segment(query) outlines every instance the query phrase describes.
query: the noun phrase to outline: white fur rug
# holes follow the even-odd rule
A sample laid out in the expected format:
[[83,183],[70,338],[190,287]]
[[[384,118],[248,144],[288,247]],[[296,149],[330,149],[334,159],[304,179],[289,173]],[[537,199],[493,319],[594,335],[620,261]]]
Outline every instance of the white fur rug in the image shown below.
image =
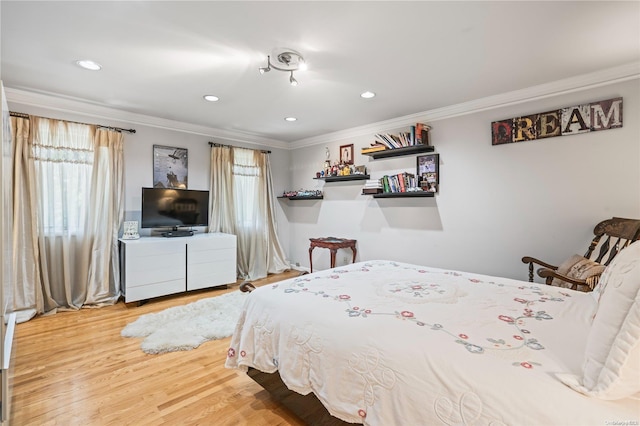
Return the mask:
[[160,312],[142,315],[135,321],[127,325],[121,332],[122,337],[144,337],[140,348],[146,353],[153,354],[194,349],[206,341],[224,338],[232,335],[248,293],[234,291],[222,295],[197,301],[183,306],[172,307]]

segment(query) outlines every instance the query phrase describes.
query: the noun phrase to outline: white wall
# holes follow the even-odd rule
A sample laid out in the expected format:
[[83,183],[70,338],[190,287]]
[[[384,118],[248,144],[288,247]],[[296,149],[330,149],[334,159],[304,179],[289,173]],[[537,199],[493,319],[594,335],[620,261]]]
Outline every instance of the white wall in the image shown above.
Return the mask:
[[[270,149],[275,194],[292,189],[324,189],[325,199],[320,201],[297,201],[277,200],[275,204],[279,236],[290,261],[308,267],[309,238],[329,235],[358,239],[358,260],[381,258],[525,279],[527,267],[519,261],[523,255],[532,255],[557,264],[572,253],[583,254],[596,221],[615,216],[640,218],[640,126],[636,118],[640,115],[640,80],[633,80],[588,90],[429,123],[433,126],[431,140],[440,156],[440,191],[435,198],[403,199],[377,199],[361,195],[362,181],[327,183],[312,179],[325,160],[325,146],[329,146],[332,158],[337,158],[340,145],[355,143],[355,163],[367,165],[373,178],[406,170],[415,171],[415,155],[376,160],[358,153],[373,140],[373,134],[294,150]],[[139,221],[140,187],[152,185],[152,148],[153,144],[183,147],[189,149],[189,188],[209,189],[209,137],[122,122],[105,122],[82,115],[9,102],[10,110],[49,117],[137,129],[137,134],[125,134],[125,218]],[[499,146],[491,146],[490,122],[502,119],[612,98],[620,96],[624,99],[624,128]],[[313,263],[316,270],[329,268],[329,252],[324,249],[315,249]],[[350,258],[349,250],[340,250],[338,265]],[[242,146],[216,137],[216,142]]]
[[[520,262],[522,255],[531,255],[557,264],[573,253],[584,254],[592,235],[593,226],[599,221],[614,216],[640,218],[640,94],[640,80],[634,80],[597,88],[429,123],[433,126],[431,141],[440,157],[440,192],[433,198],[403,199],[375,199],[361,194],[362,181],[327,183],[312,179],[325,158],[325,144],[293,150],[291,157],[293,188],[324,189],[324,201],[288,201],[284,212],[290,224],[291,239],[289,250],[291,261],[308,267],[308,238],[330,236],[358,239],[358,260],[386,259],[523,279],[527,278],[527,266]],[[494,121],[618,97],[623,96],[624,128],[496,146],[492,146],[490,124]],[[373,135],[328,143],[332,159],[337,158],[340,145],[355,143],[356,165],[367,165],[373,178],[406,170],[416,172],[416,155],[376,160],[359,154],[360,149],[373,141]],[[315,249],[313,253],[314,270],[329,268],[329,252],[324,249]],[[344,264],[351,252],[340,250],[337,265]]]
[[[288,169],[289,151],[226,141],[219,138],[212,139],[205,136],[197,135],[176,131],[140,126],[135,126],[137,133],[125,135],[125,220],[140,220],[141,192],[141,187],[151,187],[153,175],[153,145],[161,145],[188,149],[188,181],[189,189],[208,190],[210,185],[210,152],[209,141],[254,149],[266,149],[271,151],[270,160],[275,166],[272,171],[274,184],[277,194],[281,193],[287,185],[289,177]],[[288,241],[287,224],[280,208],[276,204],[278,219],[278,228],[284,232],[280,237],[285,248]],[[148,234],[148,230],[142,230],[143,235]]]

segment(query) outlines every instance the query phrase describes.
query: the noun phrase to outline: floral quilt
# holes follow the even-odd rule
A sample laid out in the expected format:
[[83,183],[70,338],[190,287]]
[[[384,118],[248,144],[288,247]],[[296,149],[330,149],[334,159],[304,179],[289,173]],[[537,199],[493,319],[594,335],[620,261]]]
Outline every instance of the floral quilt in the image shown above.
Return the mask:
[[369,261],[309,274],[256,289],[248,297],[230,344],[226,367],[246,370],[249,366],[268,373],[278,371],[288,388],[302,394],[314,393],[332,415],[348,422],[372,425],[470,425],[609,424],[614,421],[638,420],[638,400],[602,401],[584,396],[563,385],[554,373],[580,373],[587,335],[595,308],[595,300],[588,294],[528,282],[388,261]]

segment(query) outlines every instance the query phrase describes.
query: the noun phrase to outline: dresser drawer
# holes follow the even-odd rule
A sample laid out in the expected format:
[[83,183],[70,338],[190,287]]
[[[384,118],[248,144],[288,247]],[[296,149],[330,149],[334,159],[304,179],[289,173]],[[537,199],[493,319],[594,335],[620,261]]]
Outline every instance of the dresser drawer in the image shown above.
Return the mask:
[[184,278],[179,280],[175,280],[159,282],[138,286],[130,287],[129,285],[125,290],[125,302],[133,302],[147,299],[186,291]]

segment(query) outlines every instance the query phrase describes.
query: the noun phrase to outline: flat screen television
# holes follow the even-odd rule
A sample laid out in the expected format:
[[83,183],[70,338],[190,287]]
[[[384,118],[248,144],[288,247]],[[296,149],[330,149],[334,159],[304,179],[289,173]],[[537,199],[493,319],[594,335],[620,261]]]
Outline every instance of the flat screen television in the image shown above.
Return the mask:
[[208,226],[208,221],[209,191],[167,188],[142,188],[141,228],[147,228],[170,227],[176,230],[180,227]]

